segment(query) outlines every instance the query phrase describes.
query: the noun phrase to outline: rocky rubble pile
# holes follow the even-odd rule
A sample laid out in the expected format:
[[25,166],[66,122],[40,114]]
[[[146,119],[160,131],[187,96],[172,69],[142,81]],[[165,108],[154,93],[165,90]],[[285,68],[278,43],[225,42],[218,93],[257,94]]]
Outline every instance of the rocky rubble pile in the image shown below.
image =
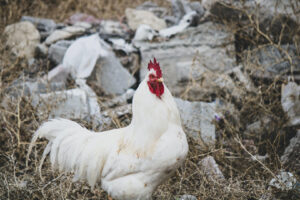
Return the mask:
[[[136,8],[127,8],[126,13],[126,21],[101,20],[89,15],[80,13],[73,15],[63,23],[58,23],[50,19],[45,19],[28,16],[23,16],[20,21],[5,28],[4,34],[7,38],[6,45],[16,57],[26,58],[29,65],[33,67],[38,64],[38,60],[43,59],[51,63],[52,68],[49,72],[43,67],[43,76],[30,78],[25,74],[5,88],[6,94],[1,104],[4,108],[21,97],[27,97],[36,110],[36,114],[42,118],[62,117],[85,120],[91,123],[96,130],[101,130],[113,123],[113,118],[131,114],[130,102],[137,86],[146,74],[148,61],[154,57],[159,61],[163,71],[165,83],[175,97],[186,132],[194,140],[198,141],[200,149],[213,149],[221,136],[218,130],[222,123],[230,119],[237,124],[242,124],[241,104],[244,98],[261,92],[255,81],[259,80],[267,82],[278,80],[282,80],[281,105],[288,118],[288,127],[298,131],[281,156],[282,164],[287,163],[295,169],[300,166],[299,152],[300,102],[300,83],[299,12],[294,14],[292,7],[284,1],[262,0],[231,1],[227,0],[202,0],[202,3],[182,0],[172,0],[172,11],[151,2],[146,2]],[[226,179],[212,156],[208,156],[199,162],[199,166],[211,180],[224,182]],[[242,130],[244,135],[261,134],[262,127],[267,128],[271,125],[272,118],[266,114],[246,122]],[[252,156],[256,159],[265,156],[254,150]],[[192,195],[186,195],[180,199],[193,199]],[[110,97],[105,101],[99,101],[100,96]],[[295,188],[289,185],[284,190]],[[246,24],[251,24],[246,28],[240,28]],[[71,86],[69,79],[74,80]],[[248,41],[250,37],[255,43]],[[294,180],[291,184],[297,184]]]

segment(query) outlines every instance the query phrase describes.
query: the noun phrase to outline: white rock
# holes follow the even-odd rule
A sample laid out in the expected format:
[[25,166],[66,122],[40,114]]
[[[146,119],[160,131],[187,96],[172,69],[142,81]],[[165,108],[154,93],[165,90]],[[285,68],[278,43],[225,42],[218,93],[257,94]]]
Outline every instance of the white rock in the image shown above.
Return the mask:
[[34,57],[35,47],[39,44],[40,40],[40,35],[38,31],[33,24],[27,21],[23,21],[25,22],[20,22],[7,26],[4,31],[4,35],[6,36],[6,44],[15,55],[19,57],[23,57],[30,58]]
[[285,1],[269,0],[255,0],[256,4],[258,4],[260,7],[260,13],[263,15],[272,16],[281,15],[285,15],[292,18],[295,21],[299,23],[300,21],[300,14],[294,11],[294,6],[293,2],[289,1]]
[[133,96],[135,92],[136,91],[132,89],[128,89],[125,93],[112,99],[107,101],[107,102],[102,103],[101,106],[106,107],[111,107],[116,105],[120,105],[127,104],[127,100],[131,99]]
[[197,198],[195,196],[191,195],[184,195],[182,196],[181,196],[179,200],[197,200]]
[[291,139],[288,146],[286,147],[284,152],[282,156],[281,157],[281,161],[285,164],[295,163],[295,164],[299,166],[300,162],[300,160],[294,157],[295,156],[299,155],[300,145],[300,130],[298,130],[296,136]]
[[126,114],[132,114],[132,105],[130,104],[126,104],[128,105],[124,105],[111,109],[108,110],[103,112],[103,115],[106,117],[114,118],[122,116]]
[[254,86],[250,78],[247,73],[243,72],[242,72],[241,68],[243,67],[241,65],[236,67],[231,70],[227,71],[227,74],[230,75],[234,75],[237,80],[238,81],[243,84],[245,88],[249,91],[253,91],[254,93],[255,89]]
[[77,22],[72,26],[77,27],[81,27],[85,29],[89,29],[93,26],[89,23],[87,22]]
[[151,12],[143,10],[137,10],[129,8],[128,7],[125,11],[126,19],[127,17],[129,27],[133,30],[136,30],[141,24],[145,24],[150,26],[151,27],[155,30],[160,30],[166,28],[166,23],[164,20],[157,17]]
[[102,124],[100,110],[99,104],[98,106],[96,95],[94,93],[90,93],[91,90],[87,91],[83,89],[79,88],[69,90],[52,92],[38,95],[34,96],[32,100],[32,105],[37,109],[40,116],[49,116],[49,118],[55,118],[59,117],[71,119],[83,119],[88,121],[92,123],[94,127],[100,127]]
[[282,86],[281,93],[281,101],[282,107],[285,112],[287,112],[288,118],[289,116],[289,121],[290,125],[295,126],[300,125],[300,86],[298,85],[294,82],[288,82],[288,84],[287,85],[283,84]]
[[159,6],[155,3],[150,1],[147,1],[137,7],[136,9],[140,10],[144,10],[149,11],[155,14],[156,16],[161,18],[165,16],[168,12],[167,8],[161,7],[157,7]]
[[109,52],[109,55],[99,58],[92,72],[91,76],[89,76],[88,81],[88,82],[96,87],[98,87],[107,94],[117,95],[122,94],[133,85],[136,81],[134,77],[123,67],[118,58],[117,59],[115,55],[113,52]]
[[49,36],[46,38],[45,43],[45,44],[49,45],[59,40],[67,39],[73,36],[83,34],[86,30],[85,28],[77,26],[68,26],[63,29],[57,30],[56,30]]
[[207,156],[198,163],[201,169],[208,178],[212,181],[217,181],[215,180],[221,181],[225,180],[223,173],[222,173],[217,164],[215,160],[212,156]]
[[[231,0],[202,0],[202,4],[206,9],[208,14],[210,13],[213,17],[221,23],[228,22],[241,23],[245,25],[250,23],[249,16],[257,22],[261,29],[267,31],[272,40],[278,42],[279,40],[281,44],[288,43],[293,43],[295,37],[297,37],[297,29],[299,25],[300,19],[300,13],[295,11],[295,7],[299,7],[296,1],[282,0],[245,0],[241,1]],[[288,25],[288,29],[282,27],[287,23]],[[246,11],[247,15],[243,12]]]
[[175,101],[178,107],[181,117],[184,126],[187,134],[197,140],[201,139],[206,145],[214,145],[216,139],[215,130],[215,125],[213,124],[213,120],[214,120],[216,115],[215,108],[215,103],[197,102],[192,102],[186,101],[175,97]]
[[287,172],[281,171],[278,175],[269,182],[269,185],[274,187],[278,189],[285,190],[292,190],[297,182],[297,181],[293,174],[289,172]]
[[118,21],[108,20],[102,20],[100,25],[100,29],[99,31],[101,35],[115,36],[117,36],[115,35],[124,37],[128,35],[127,31],[128,27],[124,25],[126,24],[122,24]]
[[48,36],[54,31],[56,27],[56,23],[53,21],[55,20],[42,18],[27,16],[22,16],[21,21],[28,21],[35,25],[35,26],[39,31],[42,37],[43,38]]
[[62,63],[65,53],[70,45],[75,41],[61,40],[53,44],[49,47],[48,54],[48,58],[56,64],[58,64]]
[[209,70],[213,73],[218,73],[222,74],[227,71],[235,67],[235,58],[234,51],[233,43],[229,42],[234,40],[234,36],[226,30],[225,26],[215,24],[210,22],[206,22],[208,23],[202,24],[195,28],[190,27],[183,32],[178,34],[174,37],[167,41],[161,42],[141,42],[136,41],[134,44],[141,50],[141,63],[140,78],[143,79],[147,72],[147,65],[150,59],[156,58],[160,64],[164,77],[165,82],[173,94],[180,95],[184,92],[186,88],[185,86],[193,79],[198,80],[202,77],[202,73],[206,70]]
[[47,45],[46,45],[42,43],[43,44],[38,44],[35,50],[35,52],[36,52],[38,56],[45,57],[46,57],[48,53],[48,49]]
[[[177,23],[181,20],[183,16],[192,11],[195,11],[199,17],[199,18],[203,16],[204,14],[204,9],[200,3],[200,2],[195,1],[191,2],[187,0],[170,0],[171,4],[172,4],[172,8],[173,14],[176,20],[175,23]],[[203,0],[202,1],[203,3]]]
[[65,84],[62,82],[48,83],[46,82],[42,79],[33,79],[35,80],[30,79],[26,79],[22,77],[13,82],[13,83],[4,90],[5,95],[1,103],[2,107],[7,107],[11,104],[16,104],[19,99],[23,97],[28,99],[29,100],[34,96],[41,94],[44,94],[51,91],[60,91],[65,89]]
[[[282,45],[281,47],[283,51],[279,49],[273,45],[266,45],[261,47],[260,47],[244,52],[244,66],[248,68],[245,69],[249,70],[252,75],[253,76],[261,78],[275,79],[279,76],[287,79],[288,75],[293,71],[294,77],[296,79],[300,77],[297,75],[300,71],[300,60],[297,52],[297,48],[293,45]],[[290,64],[289,57],[293,63],[293,66]],[[289,59],[285,53],[283,52],[285,51],[288,53]]]

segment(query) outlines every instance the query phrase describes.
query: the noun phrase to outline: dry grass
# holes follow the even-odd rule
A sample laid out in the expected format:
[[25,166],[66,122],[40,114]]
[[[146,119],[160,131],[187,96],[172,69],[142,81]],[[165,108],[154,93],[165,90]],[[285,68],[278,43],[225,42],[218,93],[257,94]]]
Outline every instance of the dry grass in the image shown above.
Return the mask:
[[[154,195],[154,199],[173,199],[184,194],[190,194],[195,196],[199,199],[247,199],[251,200],[260,199],[263,195],[267,196],[272,193],[276,195],[278,199],[296,199],[300,197],[293,192],[281,192],[268,190],[268,183],[280,169],[286,169],[299,176],[299,170],[289,166],[284,166],[280,161],[280,157],[290,138],[295,135],[296,129],[287,127],[287,117],[281,108],[280,97],[281,84],[286,81],[280,78],[272,80],[259,79],[252,77],[256,92],[248,92],[236,100],[229,92],[220,90],[216,95],[220,98],[233,104],[238,114],[224,112],[225,118],[219,122],[216,121],[218,142],[214,148],[201,149],[197,147],[199,142],[189,139],[190,150],[184,166],[178,170],[174,176],[158,188]],[[30,138],[41,122],[47,120],[37,116],[28,99],[20,97],[16,103],[7,108],[0,107],[0,199],[107,199],[107,194],[99,188],[92,191],[86,183],[71,183],[72,176],[52,171],[48,159],[44,164],[41,178],[38,172],[39,161],[46,143],[42,141],[33,150],[28,169],[25,165],[26,155]],[[22,15],[26,15],[51,18],[58,22],[62,21],[75,12],[84,12],[102,18],[112,18],[119,19],[123,16],[125,7],[134,7],[140,4],[143,0],[93,1],[74,0],[60,1],[56,0],[52,1],[1,0],[0,15],[1,19],[0,29],[1,33],[5,26],[19,20]],[[47,62],[40,60],[40,67],[34,71],[28,67],[25,60],[15,58],[2,46],[0,50],[0,102],[7,91],[4,89],[14,80],[23,74],[27,76],[36,76],[45,73],[50,66]],[[212,155],[216,160],[227,181],[212,181],[205,176],[199,167],[198,162],[207,155]],[[245,134],[246,126],[251,123],[262,119],[265,117],[271,118],[270,123],[255,134]],[[267,33],[260,30],[253,20],[247,27],[252,27],[265,43],[281,47],[276,41],[271,40]],[[244,41],[253,40],[252,46],[258,45],[260,41],[245,34],[243,27],[233,27],[239,37],[244,37]],[[127,125],[129,116],[124,116],[120,118],[115,118],[113,128]],[[258,154],[262,155],[269,154],[268,158],[263,161],[253,159],[253,155]],[[164,1],[156,0],[159,5],[169,5]],[[79,121],[87,127],[91,128],[90,124]],[[244,86],[239,86],[242,91]]]

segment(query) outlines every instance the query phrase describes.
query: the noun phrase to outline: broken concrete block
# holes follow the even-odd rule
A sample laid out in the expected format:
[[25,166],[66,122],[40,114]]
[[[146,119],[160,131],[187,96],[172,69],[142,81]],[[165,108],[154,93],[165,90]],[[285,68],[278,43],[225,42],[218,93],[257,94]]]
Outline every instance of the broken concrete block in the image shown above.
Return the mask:
[[210,145],[214,145],[216,139],[215,130],[215,124],[214,126],[213,121],[215,118],[216,113],[215,110],[215,103],[197,102],[192,102],[186,101],[175,97],[175,101],[178,107],[181,117],[184,126],[187,134],[196,140],[201,140],[205,143],[203,144],[210,146]]

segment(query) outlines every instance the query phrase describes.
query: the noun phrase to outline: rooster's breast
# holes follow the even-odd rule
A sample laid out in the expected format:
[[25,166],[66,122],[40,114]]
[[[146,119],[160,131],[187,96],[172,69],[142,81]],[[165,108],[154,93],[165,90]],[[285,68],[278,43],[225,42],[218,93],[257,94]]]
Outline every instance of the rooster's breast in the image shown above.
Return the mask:
[[169,125],[168,129],[158,140],[150,154],[146,154],[145,156],[141,156],[135,153],[123,151],[119,152],[117,151],[108,158],[106,168],[108,169],[104,177],[102,177],[102,186],[114,199],[149,199],[157,186],[165,180],[183,163],[188,151],[188,146],[185,134],[179,125]]

